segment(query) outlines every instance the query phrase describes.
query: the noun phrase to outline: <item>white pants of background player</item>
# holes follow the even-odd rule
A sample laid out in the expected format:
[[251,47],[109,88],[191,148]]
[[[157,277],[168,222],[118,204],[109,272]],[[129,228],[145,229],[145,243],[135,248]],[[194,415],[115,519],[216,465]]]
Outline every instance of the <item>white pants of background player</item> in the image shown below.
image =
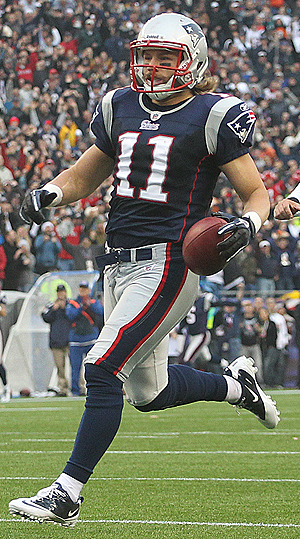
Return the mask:
[[189,338],[190,341],[183,358],[183,362],[187,363],[188,361],[192,364],[198,359],[207,362],[211,361],[211,354],[208,346],[211,340],[211,335],[209,331],[205,331],[207,332],[196,335],[191,335]]

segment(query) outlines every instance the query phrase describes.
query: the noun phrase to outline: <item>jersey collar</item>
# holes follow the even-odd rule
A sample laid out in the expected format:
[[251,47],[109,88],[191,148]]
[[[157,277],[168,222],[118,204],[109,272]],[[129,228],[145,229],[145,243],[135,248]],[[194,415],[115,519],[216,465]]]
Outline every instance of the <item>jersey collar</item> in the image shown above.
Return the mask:
[[155,104],[144,94],[139,94],[139,103],[142,109],[147,112],[152,116],[155,115],[157,119],[164,115],[173,113],[181,109],[190,103],[196,96],[192,96],[184,101],[180,103],[173,105],[166,106],[162,106]]

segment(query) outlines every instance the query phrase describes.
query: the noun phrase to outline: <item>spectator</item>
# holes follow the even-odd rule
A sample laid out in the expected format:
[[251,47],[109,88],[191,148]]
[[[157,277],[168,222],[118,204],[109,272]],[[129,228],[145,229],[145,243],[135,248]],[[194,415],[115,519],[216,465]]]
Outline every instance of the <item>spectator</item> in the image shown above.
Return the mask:
[[66,307],[68,302],[66,289],[63,284],[59,284],[56,290],[57,296],[54,302],[47,306],[45,308],[42,313],[43,320],[50,325],[49,341],[49,345],[52,352],[55,365],[57,369],[58,383],[59,390],[57,396],[64,397],[68,395],[69,388],[65,370],[69,351],[69,334],[71,326],[70,320],[66,314]]
[[[3,342],[1,324],[0,325],[0,378],[2,382],[3,386],[3,391],[1,397],[1,401],[2,403],[6,403],[10,401],[10,390],[7,379],[7,375],[5,367],[3,363],[2,364]],[[0,298],[0,315],[1,317],[5,317],[7,313],[6,308],[6,298],[3,294]]]
[[212,336],[212,340],[210,349],[212,356],[212,361],[220,363],[222,358],[227,360],[230,364],[235,359],[241,355],[241,334],[240,330],[241,318],[241,305],[240,300],[225,298],[214,303],[222,307],[216,312],[213,323]]
[[61,128],[58,135],[59,139],[59,150],[74,148],[76,144],[76,137],[75,132],[78,128],[77,124],[72,120],[72,111],[70,110],[65,116],[64,123]]
[[84,270],[91,271],[97,268],[95,257],[104,253],[104,245],[92,244],[90,237],[84,236],[78,245],[74,245],[69,242],[66,238],[61,237],[61,242],[64,249],[73,257],[74,261],[75,270]]
[[11,171],[8,167],[4,165],[4,159],[2,154],[0,152],[0,183],[3,187],[4,184],[9,182],[13,180],[15,178],[14,177]]
[[275,322],[270,319],[270,315],[268,309],[262,306],[258,311],[259,339],[263,361],[263,372],[265,385],[268,387],[274,387],[276,384],[276,377],[275,377],[277,361],[278,356],[276,347],[277,335],[277,330]]
[[259,327],[253,304],[251,300],[246,299],[242,301],[243,313],[243,318],[241,322],[240,328],[241,336],[241,353],[247,357],[252,357],[258,370],[257,373],[257,377],[260,381],[260,385],[264,383],[263,372],[262,356],[261,349],[259,343]]
[[58,255],[61,249],[61,243],[57,238],[54,231],[54,225],[48,221],[42,224],[41,233],[36,238],[34,242],[36,261],[35,272],[40,275],[44,273],[53,271],[57,270]]
[[[65,241],[72,245],[78,245],[80,241],[81,234],[83,233],[84,227],[82,224],[81,213],[75,214],[73,218],[69,215],[65,213],[63,209],[62,209],[59,216],[60,220],[56,227],[56,233],[62,244],[62,236]],[[75,269],[74,260],[71,254],[63,247],[58,256],[58,269],[65,271],[70,271]]]
[[258,266],[254,251],[253,245],[249,244],[240,254],[239,259],[239,265],[241,270],[241,274],[244,278],[245,286],[245,292],[250,291],[256,291],[256,278]]
[[273,379],[275,387],[284,387],[284,379],[285,367],[287,356],[287,347],[290,341],[290,335],[289,335],[286,321],[283,315],[278,312],[278,306],[275,299],[272,297],[266,297],[266,305],[270,315],[270,319],[275,323],[277,331],[276,348],[276,368]]
[[85,390],[83,380],[80,381],[80,373],[83,359],[96,341],[100,329],[103,324],[102,318],[103,316],[103,306],[98,300],[92,299],[88,282],[83,280],[79,286],[79,293],[76,300],[70,300],[66,307],[66,315],[72,323],[69,339],[70,341],[70,358],[72,373],[72,394],[75,396],[85,394]]
[[279,277],[278,272],[278,262],[271,254],[271,246],[270,242],[266,240],[262,240],[259,244],[259,252],[257,256],[258,261],[257,272],[257,290],[259,294],[264,295],[275,295],[276,283]]
[[17,260],[15,255],[17,250],[18,250],[16,240],[17,236],[15,231],[12,229],[5,233],[3,246],[7,260],[5,268],[5,276],[3,284],[3,290],[18,290],[18,285],[20,268]]
[[83,27],[79,33],[77,41],[78,43],[78,54],[82,53],[86,48],[91,47],[96,56],[100,52],[102,43],[102,39],[101,34],[98,29],[95,25],[95,19],[89,18],[85,22]]
[[4,247],[3,246],[3,242],[4,240],[3,236],[0,236],[0,240],[2,243],[0,243],[0,291],[1,291],[3,287],[3,283],[5,278],[5,268],[7,263],[7,259]]
[[278,266],[278,279],[276,282],[276,289],[284,291],[285,290],[293,290],[294,286],[293,279],[295,271],[295,266],[294,243],[288,232],[284,232],[277,235],[275,241],[271,239],[271,246],[273,255],[277,262]]
[[35,279],[34,273],[35,263],[35,256],[31,253],[30,248],[29,242],[25,239],[21,239],[16,243],[18,248],[15,254],[15,257],[18,262],[19,270],[18,290],[25,292],[29,291],[33,284]]

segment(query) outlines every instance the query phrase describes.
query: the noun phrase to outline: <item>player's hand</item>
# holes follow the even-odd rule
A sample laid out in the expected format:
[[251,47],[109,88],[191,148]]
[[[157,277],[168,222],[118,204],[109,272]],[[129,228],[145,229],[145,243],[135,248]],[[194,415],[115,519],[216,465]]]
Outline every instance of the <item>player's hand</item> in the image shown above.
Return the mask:
[[249,244],[251,238],[253,238],[255,234],[255,228],[254,224],[249,217],[235,217],[229,214],[221,212],[213,213],[214,216],[219,217],[227,221],[227,224],[220,227],[217,234],[221,235],[230,233],[230,236],[225,239],[217,245],[219,253],[228,261]]
[[46,219],[42,211],[42,209],[47,207],[57,196],[55,193],[50,193],[45,189],[36,189],[26,194],[20,209],[20,216],[26,223],[31,224],[32,221],[39,225]]
[[296,213],[300,211],[300,203],[295,199],[291,198],[287,198],[278,202],[274,209],[274,218],[280,220],[288,220],[293,218]]

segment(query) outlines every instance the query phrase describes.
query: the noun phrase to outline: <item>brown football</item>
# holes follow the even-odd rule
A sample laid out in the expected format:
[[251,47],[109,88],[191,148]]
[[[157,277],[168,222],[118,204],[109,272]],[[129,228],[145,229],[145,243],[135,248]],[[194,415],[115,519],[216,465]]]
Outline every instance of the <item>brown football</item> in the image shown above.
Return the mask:
[[186,264],[191,271],[199,275],[205,276],[214,274],[221,270],[226,265],[226,260],[218,253],[217,244],[218,244],[231,234],[222,235],[218,235],[218,231],[220,227],[226,224],[225,220],[221,218],[212,216],[203,219],[195,223],[188,231],[184,240],[182,252]]

